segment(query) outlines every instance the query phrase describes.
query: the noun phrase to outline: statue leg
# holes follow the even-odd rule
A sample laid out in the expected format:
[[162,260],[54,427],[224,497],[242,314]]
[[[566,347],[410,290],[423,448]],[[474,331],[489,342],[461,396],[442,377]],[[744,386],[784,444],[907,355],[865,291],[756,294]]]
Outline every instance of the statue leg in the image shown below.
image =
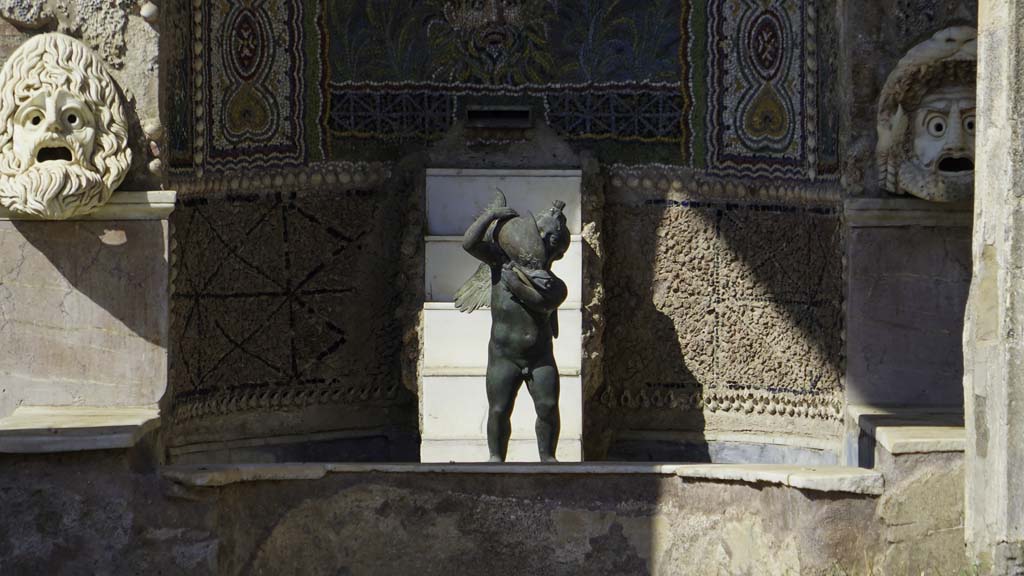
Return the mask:
[[557,442],[560,431],[560,417],[558,404],[560,387],[560,380],[558,370],[553,361],[548,364],[540,366],[533,369],[530,376],[527,380],[527,386],[533,400],[537,416],[535,427],[540,458],[542,462],[557,462],[556,455]]
[[518,390],[522,383],[523,377],[521,368],[511,361],[501,358],[495,358],[491,356],[488,362],[486,380],[486,389],[489,406],[487,426],[487,438],[490,455],[489,462],[504,462],[507,454],[508,445],[511,434],[511,424],[510,420]]

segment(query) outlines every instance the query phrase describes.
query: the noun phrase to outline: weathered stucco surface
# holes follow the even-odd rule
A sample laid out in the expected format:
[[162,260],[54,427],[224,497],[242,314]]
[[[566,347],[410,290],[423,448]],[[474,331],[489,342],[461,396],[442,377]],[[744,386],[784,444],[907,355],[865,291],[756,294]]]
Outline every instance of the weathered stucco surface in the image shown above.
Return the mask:
[[18,405],[154,406],[165,391],[168,341],[167,309],[168,277],[166,221],[95,221],[53,222],[0,220],[0,285],[0,334],[5,344],[0,353],[0,368],[6,380],[0,394],[0,416],[5,416]]
[[0,520],[0,571],[6,575],[125,574],[144,573],[234,576],[243,574],[378,575],[408,574],[665,575],[738,576],[956,574],[964,564],[962,541],[962,470],[959,455],[916,455],[878,459],[887,477],[882,497],[806,490],[766,483],[683,478],[667,472],[547,473],[482,473],[350,470],[304,476],[270,471],[266,480],[243,480],[216,487],[198,487],[161,478],[153,464],[150,438],[134,450],[0,458],[0,499],[6,512]]
[[167,498],[165,485],[155,474],[146,447],[127,452],[86,452],[60,455],[0,457],[0,498],[4,511],[0,526],[0,574],[31,575],[153,574],[190,576],[215,575],[219,541],[214,531],[216,515],[208,504],[180,498]]
[[223,489],[221,518],[245,527],[226,540],[220,566],[225,574],[272,574],[283,564],[307,574],[621,574],[819,574],[836,565],[860,563],[860,551],[875,544],[870,530],[873,500],[813,498],[793,490],[708,483],[687,484],[676,478],[460,477],[414,477],[326,478],[283,505],[253,506],[252,502],[267,501],[273,484],[248,485]]
[[1024,380],[1024,350],[1021,346],[1024,294],[1024,223],[1021,210],[1024,193],[1024,84],[1024,36],[1024,10],[1018,2],[997,0],[983,2],[979,20],[978,138],[972,281],[965,331],[965,410],[967,430],[966,475],[966,533],[968,548],[973,557],[994,574],[1024,574]]
[[876,451],[875,467],[886,475],[886,492],[879,500],[876,512],[879,523],[878,529],[886,542],[875,559],[875,569],[877,574],[959,574],[967,572],[969,564],[964,547],[964,458],[962,452],[916,453],[892,455],[880,447]]
[[970,227],[900,226],[850,228],[847,243],[848,289],[846,307],[847,398],[851,404],[924,406],[931,405],[960,406],[963,401],[962,326],[970,275]]

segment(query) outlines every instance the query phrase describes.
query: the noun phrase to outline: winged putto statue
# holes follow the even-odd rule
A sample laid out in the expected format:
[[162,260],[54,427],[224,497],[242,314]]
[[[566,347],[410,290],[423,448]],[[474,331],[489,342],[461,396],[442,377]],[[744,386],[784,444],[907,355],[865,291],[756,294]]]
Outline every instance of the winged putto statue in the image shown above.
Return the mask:
[[484,306],[490,306],[492,322],[488,350],[486,389],[489,406],[487,434],[491,462],[504,462],[511,433],[511,415],[519,388],[526,383],[537,413],[536,433],[541,462],[554,462],[560,426],[558,403],[560,381],[553,351],[553,339],[558,336],[557,308],[567,299],[566,284],[551,272],[551,263],[563,257],[570,244],[570,236],[563,210],[565,203],[556,200],[553,207],[536,217],[530,213],[522,217],[509,207],[504,195],[499,189],[494,201],[464,233],[463,248],[482,262],[475,273],[456,293],[455,304],[460,311],[469,313]]

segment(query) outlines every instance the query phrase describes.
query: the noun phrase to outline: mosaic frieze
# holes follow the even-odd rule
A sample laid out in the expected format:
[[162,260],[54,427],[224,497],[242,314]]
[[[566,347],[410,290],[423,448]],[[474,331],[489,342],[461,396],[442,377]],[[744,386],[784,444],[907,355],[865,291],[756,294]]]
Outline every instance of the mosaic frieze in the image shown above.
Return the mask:
[[748,0],[702,3],[679,0],[620,2],[613,0],[526,0],[521,2],[449,0],[347,0],[323,4],[312,0],[213,1],[194,4],[192,19],[171,32],[190,48],[176,55],[175,77],[188,73],[181,90],[194,96],[172,99],[173,116],[191,120],[192,138],[171,138],[176,168],[227,171],[267,165],[283,166],[324,159],[392,160],[447,133],[471,105],[524,103],[566,140],[595,151],[603,161],[684,165],[722,175],[757,176],[804,180],[834,175],[837,161],[836,42],[833,1]]
[[398,270],[400,215],[383,192],[350,191],[346,192],[236,196],[209,201],[200,197],[185,201],[174,213],[175,269],[172,322],[172,380],[174,420],[181,423],[202,416],[323,404],[407,404],[411,396],[400,384],[401,332],[396,317],[383,311],[396,309],[401,297],[394,285]]

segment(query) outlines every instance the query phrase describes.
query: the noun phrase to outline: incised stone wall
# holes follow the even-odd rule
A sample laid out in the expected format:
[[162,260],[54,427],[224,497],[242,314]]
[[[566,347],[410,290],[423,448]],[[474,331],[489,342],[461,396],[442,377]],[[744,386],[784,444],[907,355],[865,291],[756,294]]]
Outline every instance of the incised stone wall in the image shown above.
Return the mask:
[[[379,172],[366,188],[318,189],[314,187],[282,192],[185,197],[174,215],[176,272],[172,320],[172,396],[169,402],[172,452],[205,441],[309,432],[363,430],[366,436],[381,436],[391,426],[415,431],[415,407],[412,394],[401,384],[402,327],[397,313],[403,298],[399,274],[399,252],[404,223],[403,198],[381,186]],[[339,181],[339,174],[332,172],[324,180]],[[393,452],[376,457],[401,457]]]

